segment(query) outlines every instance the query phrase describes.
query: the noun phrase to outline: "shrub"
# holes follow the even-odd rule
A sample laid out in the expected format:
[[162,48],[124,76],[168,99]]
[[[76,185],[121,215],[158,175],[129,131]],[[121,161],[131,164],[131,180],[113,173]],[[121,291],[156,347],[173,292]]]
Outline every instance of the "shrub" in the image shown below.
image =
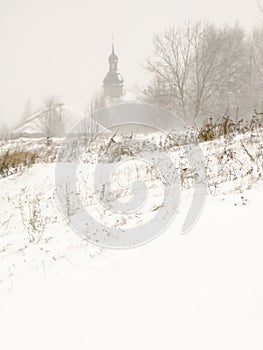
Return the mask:
[[255,111],[255,113],[249,121],[245,121],[242,119],[235,121],[228,115],[223,116],[219,122],[213,122],[212,118],[202,126],[198,132],[198,138],[199,142],[202,142],[214,140],[222,136],[226,137],[230,135],[237,134],[242,134],[250,131],[252,132],[263,127],[262,118],[263,114]]
[[0,176],[5,177],[12,174],[17,173],[20,169],[29,167],[36,162],[37,154],[33,152],[23,151],[15,151],[11,153],[8,150],[4,155],[0,156]]

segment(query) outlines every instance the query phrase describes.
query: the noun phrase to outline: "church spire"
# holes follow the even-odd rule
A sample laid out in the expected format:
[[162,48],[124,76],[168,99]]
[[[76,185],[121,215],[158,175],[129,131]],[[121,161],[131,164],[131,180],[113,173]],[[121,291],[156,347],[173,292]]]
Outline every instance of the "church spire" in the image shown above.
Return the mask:
[[109,70],[106,76],[103,81],[104,85],[103,84],[104,90],[104,94],[113,97],[120,97],[123,93],[123,79],[118,71],[118,57],[115,53],[114,40],[113,34],[112,37],[112,50],[111,54],[108,59],[109,63]]
[[112,55],[116,54],[115,53],[114,48],[114,36],[112,33]]

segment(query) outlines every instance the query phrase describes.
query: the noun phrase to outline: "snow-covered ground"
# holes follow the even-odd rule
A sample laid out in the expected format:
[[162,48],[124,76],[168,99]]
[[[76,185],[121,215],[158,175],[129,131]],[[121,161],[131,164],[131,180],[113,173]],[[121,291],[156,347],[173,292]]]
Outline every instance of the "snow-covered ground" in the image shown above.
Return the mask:
[[[56,349],[137,350],[173,349],[187,350],[198,349],[261,350],[263,346],[263,268],[262,203],[263,187],[258,173],[262,164],[257,164],[261,159],[260,141],[252,143],[250,138],[241,138],[246,150],[240,146],[238,138],[227,145],[222,141],[202,145],[208,163],[214,163],[210,166],[209,181],[210,187],[203,213],[191,232],[186,235],[180,235],[186,209],[191,199],[191,191],[186,189],[183,193],[183,201],[181,209],[169,228],[159,237],[150,243],[135,249],[113,251],[94,246],[79,238],[69,227],[58,209],[55,192],[54,180],[55,164],[38,163],[11,176],[0,179],[0,219],[1,223],[0,236],[0,348],[6,350]],[[236,155],[229,153],[234,147]],[[239,176],[235,179],[234,170]],[[258,161],[252,159],[256,154]]]
[[[78,111],[71,107],[61,103],[60,103],[53,106],[46,108],[39,112],[26,119],[23,124],[15,128],[12,132],[13,135],[28,135],[52,135],[51,129],[56,131],[54,137],[57,133],[61,137],[67,134],[74,126],[76,124],[86,119],[86,126],[89,127],[95,122],[91,120],[90,114],[86,116],[82,112]],[[97,130],[103,130],[103,127],[97,123]],[[88,132],[87,128],[85,132]]]

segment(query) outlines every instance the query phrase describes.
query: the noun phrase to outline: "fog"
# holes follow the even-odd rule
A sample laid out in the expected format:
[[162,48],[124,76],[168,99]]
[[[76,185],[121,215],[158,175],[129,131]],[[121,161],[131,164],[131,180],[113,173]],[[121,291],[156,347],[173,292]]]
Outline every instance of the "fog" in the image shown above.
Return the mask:
[[112,34],[114,34],[115,48],[119,58],[119,69],[124,78],[126,88],[131,88],[136,85],[143,86],[147,83],[147,76],[143,64],[152,47],[152,38],[155,33],[187,19],[207,19],[218,24],[239,22],[247,31],[259,24],[263,16],[260,12],[256,0],[220,0],[179,0],[135,1],[114,0],[110,1],[70,0],[0,0],[0,43],[1,47],[0,62],[0,123],[11,127],[18,123],[26,104],[30,99],[32,106],[32,111],[37,110],[48,96],[57,96],[65,103],[79,110],[84,110],[89,104],[90,98],[101,88],[102,80],[108,70],[107,59],[111,49]]

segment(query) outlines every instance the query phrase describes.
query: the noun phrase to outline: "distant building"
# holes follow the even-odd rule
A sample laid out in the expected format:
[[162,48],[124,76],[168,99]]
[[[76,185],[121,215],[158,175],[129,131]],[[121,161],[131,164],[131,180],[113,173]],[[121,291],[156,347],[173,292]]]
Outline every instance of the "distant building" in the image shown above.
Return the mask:
[[118,71],[118,57],[115,53],[114,48],[114,44],[112,44],[112,52],[108,59],[109,65],[109,70],[103,81],[104,96],[109,96],[113,98],[118,98],[122,96],[124,92],[123,89],[124,85],[124,81],[122,77]]

